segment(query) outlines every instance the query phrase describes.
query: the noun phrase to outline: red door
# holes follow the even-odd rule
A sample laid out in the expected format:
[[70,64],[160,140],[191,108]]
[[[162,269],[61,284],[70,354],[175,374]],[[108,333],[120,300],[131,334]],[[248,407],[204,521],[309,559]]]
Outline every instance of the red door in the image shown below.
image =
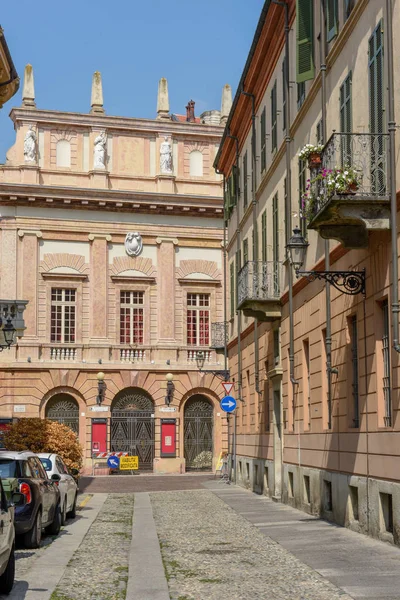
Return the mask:
[[92,454],[98,452],[107,452],[107,419],[92,419]]

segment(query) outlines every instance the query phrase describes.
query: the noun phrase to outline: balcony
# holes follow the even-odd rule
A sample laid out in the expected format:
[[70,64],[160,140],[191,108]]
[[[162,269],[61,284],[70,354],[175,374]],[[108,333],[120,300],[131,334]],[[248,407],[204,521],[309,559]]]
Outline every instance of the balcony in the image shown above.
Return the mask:
[[251,317],[256,318],[260,321],[273,321],[281,317],[280,289],[282,278],[282,268],[281,263],[276,262],[248,261],[239,272],[238,277],[238,310],[243,311],[244,315]]
[[223,322],[215,322],[211,324],[211,343],[210,347],[216,350],[220,350],[225,348],[225,344],[228,340],[228,335],[227,324]]
[[[309,229],[317,230],[323,239],[338,239],[345,247],[352,248],[368,247],[368,232],[372,230],[383,230],[390,229],[390,207],[388,161],[388,148],[389,138],[388,134],[348,133],[334,133],[323,149],[321,167],[311,170],[311,182],[310,197],[305,208]],[[335,175],[346,174],[356,180],[348,189],[338,188],[332,180]]]

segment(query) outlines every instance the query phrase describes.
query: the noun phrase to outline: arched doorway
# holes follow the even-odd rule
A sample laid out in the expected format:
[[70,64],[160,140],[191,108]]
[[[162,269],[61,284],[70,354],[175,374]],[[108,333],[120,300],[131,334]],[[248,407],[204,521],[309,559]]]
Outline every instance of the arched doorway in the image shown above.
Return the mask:
[[75,399],[70,395],[66,393],[59,393],[52,397],[48,402],[46,406],[45,416],[49,419],[60,422],[69,427],[79,436],[79,406]]
[[128,452],[130,455],[139,457],[139,470],[149,470],[153,469],[154,449],[154,404],[150,394],[139,388],[128,388],[118,393],[114,398],[111,409],[111,452]]
[[201,394],[197,394],[190,398],[186,403],[184,411],[184,454],[186,462],[186,470],[212,470],[213,448],[213,406],[209,400]]

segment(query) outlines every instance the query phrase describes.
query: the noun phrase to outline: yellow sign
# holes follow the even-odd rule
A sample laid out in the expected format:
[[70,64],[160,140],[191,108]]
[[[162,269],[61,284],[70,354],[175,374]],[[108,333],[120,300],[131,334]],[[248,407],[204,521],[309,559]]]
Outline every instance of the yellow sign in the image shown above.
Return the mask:
[[138,456],[121,456],[120,459],[120,470],[137,470],[139,467],[138,460]]
[[220,452],[216,465],[216,471],[218,471],[222,470],[224,461],[225,460],[227,459],[228,454],[229,453],[221,451],[223,452]]

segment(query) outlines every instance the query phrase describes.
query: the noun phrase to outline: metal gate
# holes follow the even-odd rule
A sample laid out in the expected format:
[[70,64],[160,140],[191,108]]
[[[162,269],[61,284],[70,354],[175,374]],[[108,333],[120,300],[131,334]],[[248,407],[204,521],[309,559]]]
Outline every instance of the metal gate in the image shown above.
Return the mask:
[[66,394],[64,395],[59,395],[51,399],[48,404],[46,410],[46,418],[56,421],[68,426],[77,436],[79,433],[79,408],[75,400]]
[[213,407],[207,399],[202,396],[195,396],[186,403],[184,414],[184,454],[186,462],[186,470],[212,470],[213,448]]
[[126,393],[115,399],[111,412],[111,452],[118,452],[116,451],[127,452],[132,456],[138,456],[139,462],[139,470],[153,470],[154,448],[154,409],[152,399],[142,390],[134,392]]

